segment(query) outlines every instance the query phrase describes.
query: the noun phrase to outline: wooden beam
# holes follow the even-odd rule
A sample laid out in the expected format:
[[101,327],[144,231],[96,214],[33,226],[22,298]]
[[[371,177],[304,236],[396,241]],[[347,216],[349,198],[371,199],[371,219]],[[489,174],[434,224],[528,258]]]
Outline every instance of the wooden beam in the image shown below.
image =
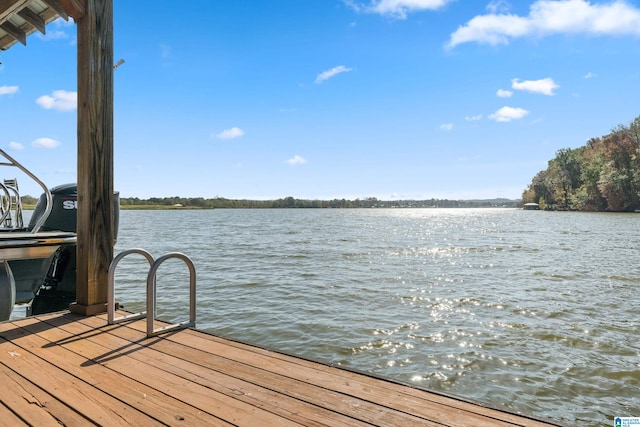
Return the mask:
[[72,17],[74,20],[76,22],[85,15],[85,11],[84,2],[81,0],[58,0],[60,4],[68,15]]
[[85,13],[77,22],[78,78],[78,182],[76,303],[69,306],[73,312],[88,315],[106,311],[109,266],[113,257],[114,234],[113,147],[113,7],[112,0],[83,0]]
[[[48,8],[43,11],[37,14],[45,21],[45,25],[60,17],[52,8]],[[12,37],[5,33],[4,37],[0,37],[0,50],[5,50],[9,48],[17,41]],[[19,28],[24,31],[27,36],[37,29],[30,22],[26,22]],[[0,0],[0,4],[1,2],[4,0]],[[0,18],[0,22],[4,22],[1,20]]]
[[14,14],[19,10],[25,7],[29,0],[0,0],[0,22],[3,22],[7,20]]
[[11,23],[8,21],[1,24],[0,23],[0,27],[5,31],[12,37],[24,45],[26,45],[26,36],[25,32]]
[[18,15],[26,21],[28,22],[41,32],[42,34],[46,34],[46,23],[43,18],[28,7],[26,7],[19,11]]
[[59,2],[58,0],[43,0],[43,2],[56,11],[64,20],[68,21],[69,16],[64,8]]

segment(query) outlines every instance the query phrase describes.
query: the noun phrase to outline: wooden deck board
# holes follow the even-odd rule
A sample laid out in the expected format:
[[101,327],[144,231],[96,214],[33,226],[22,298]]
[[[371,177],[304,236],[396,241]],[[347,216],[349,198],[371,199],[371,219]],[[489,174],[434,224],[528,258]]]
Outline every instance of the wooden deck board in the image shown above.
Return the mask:
[[[325,425],[329,419],[334,425],[347,426],[355,426],[370,425],[371,421],[386,425],[410,425],[421,420],[410,414],[394,411],[380,411],[378,405],[318,387],[312,384],[286,377],[201,350],[172,342],[170,338],[159,340],[153,343],[144,355],[134,351],[130,355],[167,372],[200,384],[209,385],[241,400],[259,407],[270,408],[281,416],[308,426],[317,425]],[[130,328],[112,327],[109,333],[114,335],[110,340],[114,347],[127,346],[140,333]],[[181,364],[175,364],[175,358],[180,358]],[[198,361],[193,363],[190,359]],[[76,328],[75,332],[81,332]]]
[[[79,338],[75,336],[73,340],[65,340],[66,330],[71,325],[63,325],[58,328],[45,330],[38,334],[53,343],[85,357],[87,365],[100,366],[119,373],[119,377],[124,379],[125,383],[118,386],[128,388],[127,384],[143,384],[175,401],[179,401],[193,408],[199,408],[199,412],[206,412],[212,416],[216,415],[235,424],[246,424],[253,420],[260,419],[262,425],[269,426],[287,425],[286,419],[241,401],[231,393],[226,394],[217,387],[206,387],[186,377],[173,374],[167,369],[163,369],[164,364],[157,359],[146,364],[140,350],[147,350],[144,354],[156,352],[151,348],[146,348],[134,343],[128,342],[112,347],[95,343],[112,337],[109,333]],[[193,423],[191,418],[181,412],[177,412],[176,416]],[[83,331],[91,334],[93,330],[85,327]],[[195,376],[202,376],[207,372],[195,372]],[[163,340],[161,338],[151,339],[152,343]],[[163,408],[155,408],[151,413],[155,413]]]
[[[211,349],[199,340],[199,334],[193,334],[186,331],[174,337],[170,335],[153,347],[181,359],[188,364],[191,357],[209,370],[225,372],[247,383],[251,382],[274,390],[282,396],[288,396],[334,411],[333,417],[336,418],[336,412],[361,419],[368,424],[381,425],[410,425],[421,422],[426,425],[425,418],[434,419],[454,425],[459,415],[458,411],[452,410],[451,406],[440,403],[430,404],[422,399],[417,399],[401,394],[397,397],[387,388],[378,388],[378,380],[362,383],[362,376],[351,374],[346,377],[342,376],[345,372],[331,368],[329,372],[318,370],[318,365],[294,358],[241,345],[242,352],[238,353],[237,346],[218,345]],[[467,412],[465,416],[477,426],[512,425],[495,420],[487,421],[486,417]],[[389,407],[385,411],[380,411],[380,404],[370,399],[384,395],[386,400],[396,397],[395,408]],[[136,334],[134,330],[118,328],[113,334],[126,335],[131,340]],[[368,396],[369,400],[352,396],[355,386],[359,396]],[[288,359],[289,364],[283,365],[281,357]],[[344,425],[341,420],[335,419],[335,425]],[[255,354],[256,350],[264,356],[258,359]],[[228,358],[220,355],[233,355],[233,360]],[[332,390],[331,387],[338,387],[339,391]],[[417,418],[414,412],[422,414]]]
[[552,424],[496,410],[471,402],[406,386],[392,382],[189,330],[168,333],[159,337],[146,338],[144,320],[108,326],[106,316],[82,317],[66,313],[57,313],[0,323],[0,381],[9,386],[0,391],[0,425],[13,417],[18,425],[82,425],[87,424],[124,425],[220,425],[389,426],[523,426],[540,427]]
[[115,384],[119,380],[116,376],[97,376],[95,370],[85,366],[86,359],[77,357],[57,346],[49,346],[49,342],[43,340],[36,335],[29,334],[26,330],[20,328],[1,333],[2,337],[8,340],[0,344],[0,362],[11,371],[17,373],[28,381],[39,386],[53,398],[66,403],[76,411],[98,424],[127,426],[135,422],[139,425],[159,425],[154,419],[139,412],[129,405],[100,390],[103,379]]
[[20,427],[24,426],[28,426],[28,424],[16,415],[16,413],[6,406],[0,401],[0,425],[5,426]]
[[[7,406],[11,410],[13,415],[19,414],[32,425],[46,426],[75,425],[80,425],[89,421],[84,417],[78,413],[22,377],[17,375],[10,375],[6,372],[1,372],[0,375],[0,401]],[[4,414],[0,410],[0,419],[8,425],[13,424],[8,422]],[[16,425],[20,425],[19,421]]]

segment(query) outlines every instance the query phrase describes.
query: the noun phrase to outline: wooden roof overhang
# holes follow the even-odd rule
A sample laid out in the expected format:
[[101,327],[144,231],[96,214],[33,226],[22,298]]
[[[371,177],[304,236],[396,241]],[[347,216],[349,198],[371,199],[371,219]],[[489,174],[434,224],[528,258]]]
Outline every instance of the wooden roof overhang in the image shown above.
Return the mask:
[[0,50],[6,50],[16,43],[27,44],[27,37],[34,32],[38,31],[46,35],[46,25],[59,18],[67,20],[71,17],[75,19],[81,18],[84,14],[83,2],[79,0],[0,0]]
[[76,302],[69,307],[76,313],[88,315],[106,311],[109,266],[113,256],[114,235],[113,186],[113,0],[0,0],[0,50],[6,50],[18,43],[26,45],[28,36],[37,31],[45,34],[47,24],[59,18],[67,20],[71,17],[77,25],[77,79],[78,101],[77,130],[78,158],[77,171],[78,189]]

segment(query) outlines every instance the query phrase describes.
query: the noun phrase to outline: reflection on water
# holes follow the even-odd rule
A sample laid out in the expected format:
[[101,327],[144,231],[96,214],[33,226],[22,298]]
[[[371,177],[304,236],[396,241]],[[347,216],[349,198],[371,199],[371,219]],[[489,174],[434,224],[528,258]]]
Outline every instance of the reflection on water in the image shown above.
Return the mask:
[[[495,209],[471,209],[297,210],[122,211],[117,251],[142,246],[157,257],[169,251],[182,251],[193,259],[198,273],[198,327],[213,333],[394,378],[417,385],[469,397],[515,411],[582,425],[608,425],[614,416],[640,416],[640,330],[636,315],[640,277],[639,256],[640,215],[557,213]],[[161,265],[158,276],[159,314],[170,320],[183,320],[187,316],[188,270],[179,260]],[[143,310],[146,260],[131,258],[122,261],[116,275],[118,298],[129,310]]]

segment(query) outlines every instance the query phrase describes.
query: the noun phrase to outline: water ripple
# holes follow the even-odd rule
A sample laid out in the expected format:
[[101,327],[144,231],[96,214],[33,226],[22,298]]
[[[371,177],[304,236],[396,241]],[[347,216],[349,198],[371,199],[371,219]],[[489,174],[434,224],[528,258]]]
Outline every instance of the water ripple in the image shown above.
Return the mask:
[[[117,251],[142,246],[157,256],[169,251],[181,251],[193,258],[198,274],[198,327],[213,333],[391,377],[418,385],[457,394],[523,413],[586,426],[609,425],[613,416],[636,416],[640,410],[640,328],[637,319],[640,247],[629,243],[640,241],[640,215],[531,212],[501,209],[430,209],[346,210],[296,210],[123,211]],[[159,274],[159,303],[163,317],[178,318],[185,315],[186,276],[184,265],[167,265]],[[118,299],[135,312],[144,309],[145,261],[125,259],[116,275]]]

